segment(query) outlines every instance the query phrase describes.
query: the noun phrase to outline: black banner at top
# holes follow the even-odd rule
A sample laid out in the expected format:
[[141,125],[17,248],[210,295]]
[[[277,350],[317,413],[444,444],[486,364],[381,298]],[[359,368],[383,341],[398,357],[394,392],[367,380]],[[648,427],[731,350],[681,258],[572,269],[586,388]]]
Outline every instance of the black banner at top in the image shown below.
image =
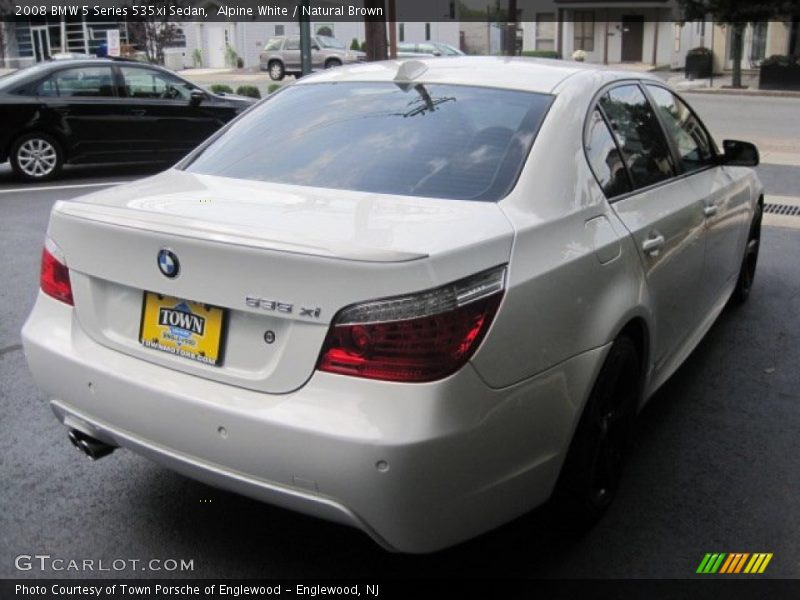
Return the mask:
[[340,22],[379,19],[400,22],[508,22],[510,6],[516,5],[517,21],[566,21],[586,17],[588,11],[597,13],[595,18],[599,20],[602,12],[610,10],[642,15],[648,21],[669,21],[681,19],[678,0],[614,1],[582,0],[428,0],[104,0],[0,0],[0,20],[51,20],[119,21],[154,21],[237,22],[259,21],[268,22],[289,22],[307,18],[314,22]]

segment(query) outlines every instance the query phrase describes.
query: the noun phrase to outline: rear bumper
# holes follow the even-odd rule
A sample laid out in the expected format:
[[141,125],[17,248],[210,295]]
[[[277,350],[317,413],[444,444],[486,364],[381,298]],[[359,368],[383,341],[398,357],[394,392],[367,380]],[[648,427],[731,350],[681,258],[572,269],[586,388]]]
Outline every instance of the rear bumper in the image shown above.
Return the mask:
[[429,552],[463,541],[519,516],[549,498],[576,420],[606,349],[591,350],[527,381],[500,390],[488,388],[470,365],[445,380],[428,384],[395,384],[317,373],[299,391],[281,395],[262,394],[170,370],[109,349],[87,337],[72,308],[41,294],[23,330],[24,351],[35,380],[51,399],[53,410],[63,423],[109,443],[128,448],[187,476],[280,506],[361,528],[385,548],[407,552]]

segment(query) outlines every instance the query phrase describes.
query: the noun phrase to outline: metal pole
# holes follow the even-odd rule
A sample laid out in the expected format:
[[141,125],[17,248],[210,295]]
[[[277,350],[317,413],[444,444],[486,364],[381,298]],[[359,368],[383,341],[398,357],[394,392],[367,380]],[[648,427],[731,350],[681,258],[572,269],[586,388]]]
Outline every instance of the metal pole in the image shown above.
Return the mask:
[[301,62],[301,68],[303,76],[310,74],[312,70],[311,47],[310,10],[309,12],[310,0],[303,0],[301,8],[300,23],[300,40]]

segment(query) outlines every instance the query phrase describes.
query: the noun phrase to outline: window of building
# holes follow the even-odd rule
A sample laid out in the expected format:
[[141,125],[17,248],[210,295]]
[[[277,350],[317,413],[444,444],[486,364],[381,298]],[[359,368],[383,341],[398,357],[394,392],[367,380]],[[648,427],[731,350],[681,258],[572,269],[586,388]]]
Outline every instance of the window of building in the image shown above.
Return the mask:
[[398,27],[398,37],[400,42],[406,41],[405,40],[405,28],[404,23],[400,23]]
[[555,13],[536,13],[535,42],[535,50],[555,50]]
[[750,49],[750,60],[752,64],[756,64],[765,58],[766,50],[767,34],[768,22],[764,21],[751,23],[752,31],[752,35]]
[[670,178],[676,175],[672,155],[655,112],[642,91],[637,85],[623,85],[612,89],[600,99],[600,105],[604,112],[614,133],[636,188],[642,188]]
[[431,39],[431,25],[428,21],[428,23],[425,23],[425,39],[426,41]]
[[285,26],[283,25],[275,25],[274,28],[274,35],[277,36],[281,36],[285,35]]
[[574,49],[589,52],[594,51],[594,38],[595,32],[594,11],[574,11]]
[[674,52],[680,52],[681,43],[682,25],[678,23],[673,24],[674,46]]

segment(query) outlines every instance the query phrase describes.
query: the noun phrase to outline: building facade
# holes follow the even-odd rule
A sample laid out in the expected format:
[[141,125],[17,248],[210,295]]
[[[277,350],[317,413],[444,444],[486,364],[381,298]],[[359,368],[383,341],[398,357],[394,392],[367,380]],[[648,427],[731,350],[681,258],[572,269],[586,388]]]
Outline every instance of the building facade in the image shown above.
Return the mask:
[[13,22],[0,22],[0,27],[4,27],[3,36],[5,43],[2,65],[7,68],[21,68],[50,58],[60,53],[95,54],[102,43],[106,42],[108,30],[119,30],[122,43],[127,43],[128,37],[126,23],[87,21],[82,19],[56,18],[33,18],[27,21]]

